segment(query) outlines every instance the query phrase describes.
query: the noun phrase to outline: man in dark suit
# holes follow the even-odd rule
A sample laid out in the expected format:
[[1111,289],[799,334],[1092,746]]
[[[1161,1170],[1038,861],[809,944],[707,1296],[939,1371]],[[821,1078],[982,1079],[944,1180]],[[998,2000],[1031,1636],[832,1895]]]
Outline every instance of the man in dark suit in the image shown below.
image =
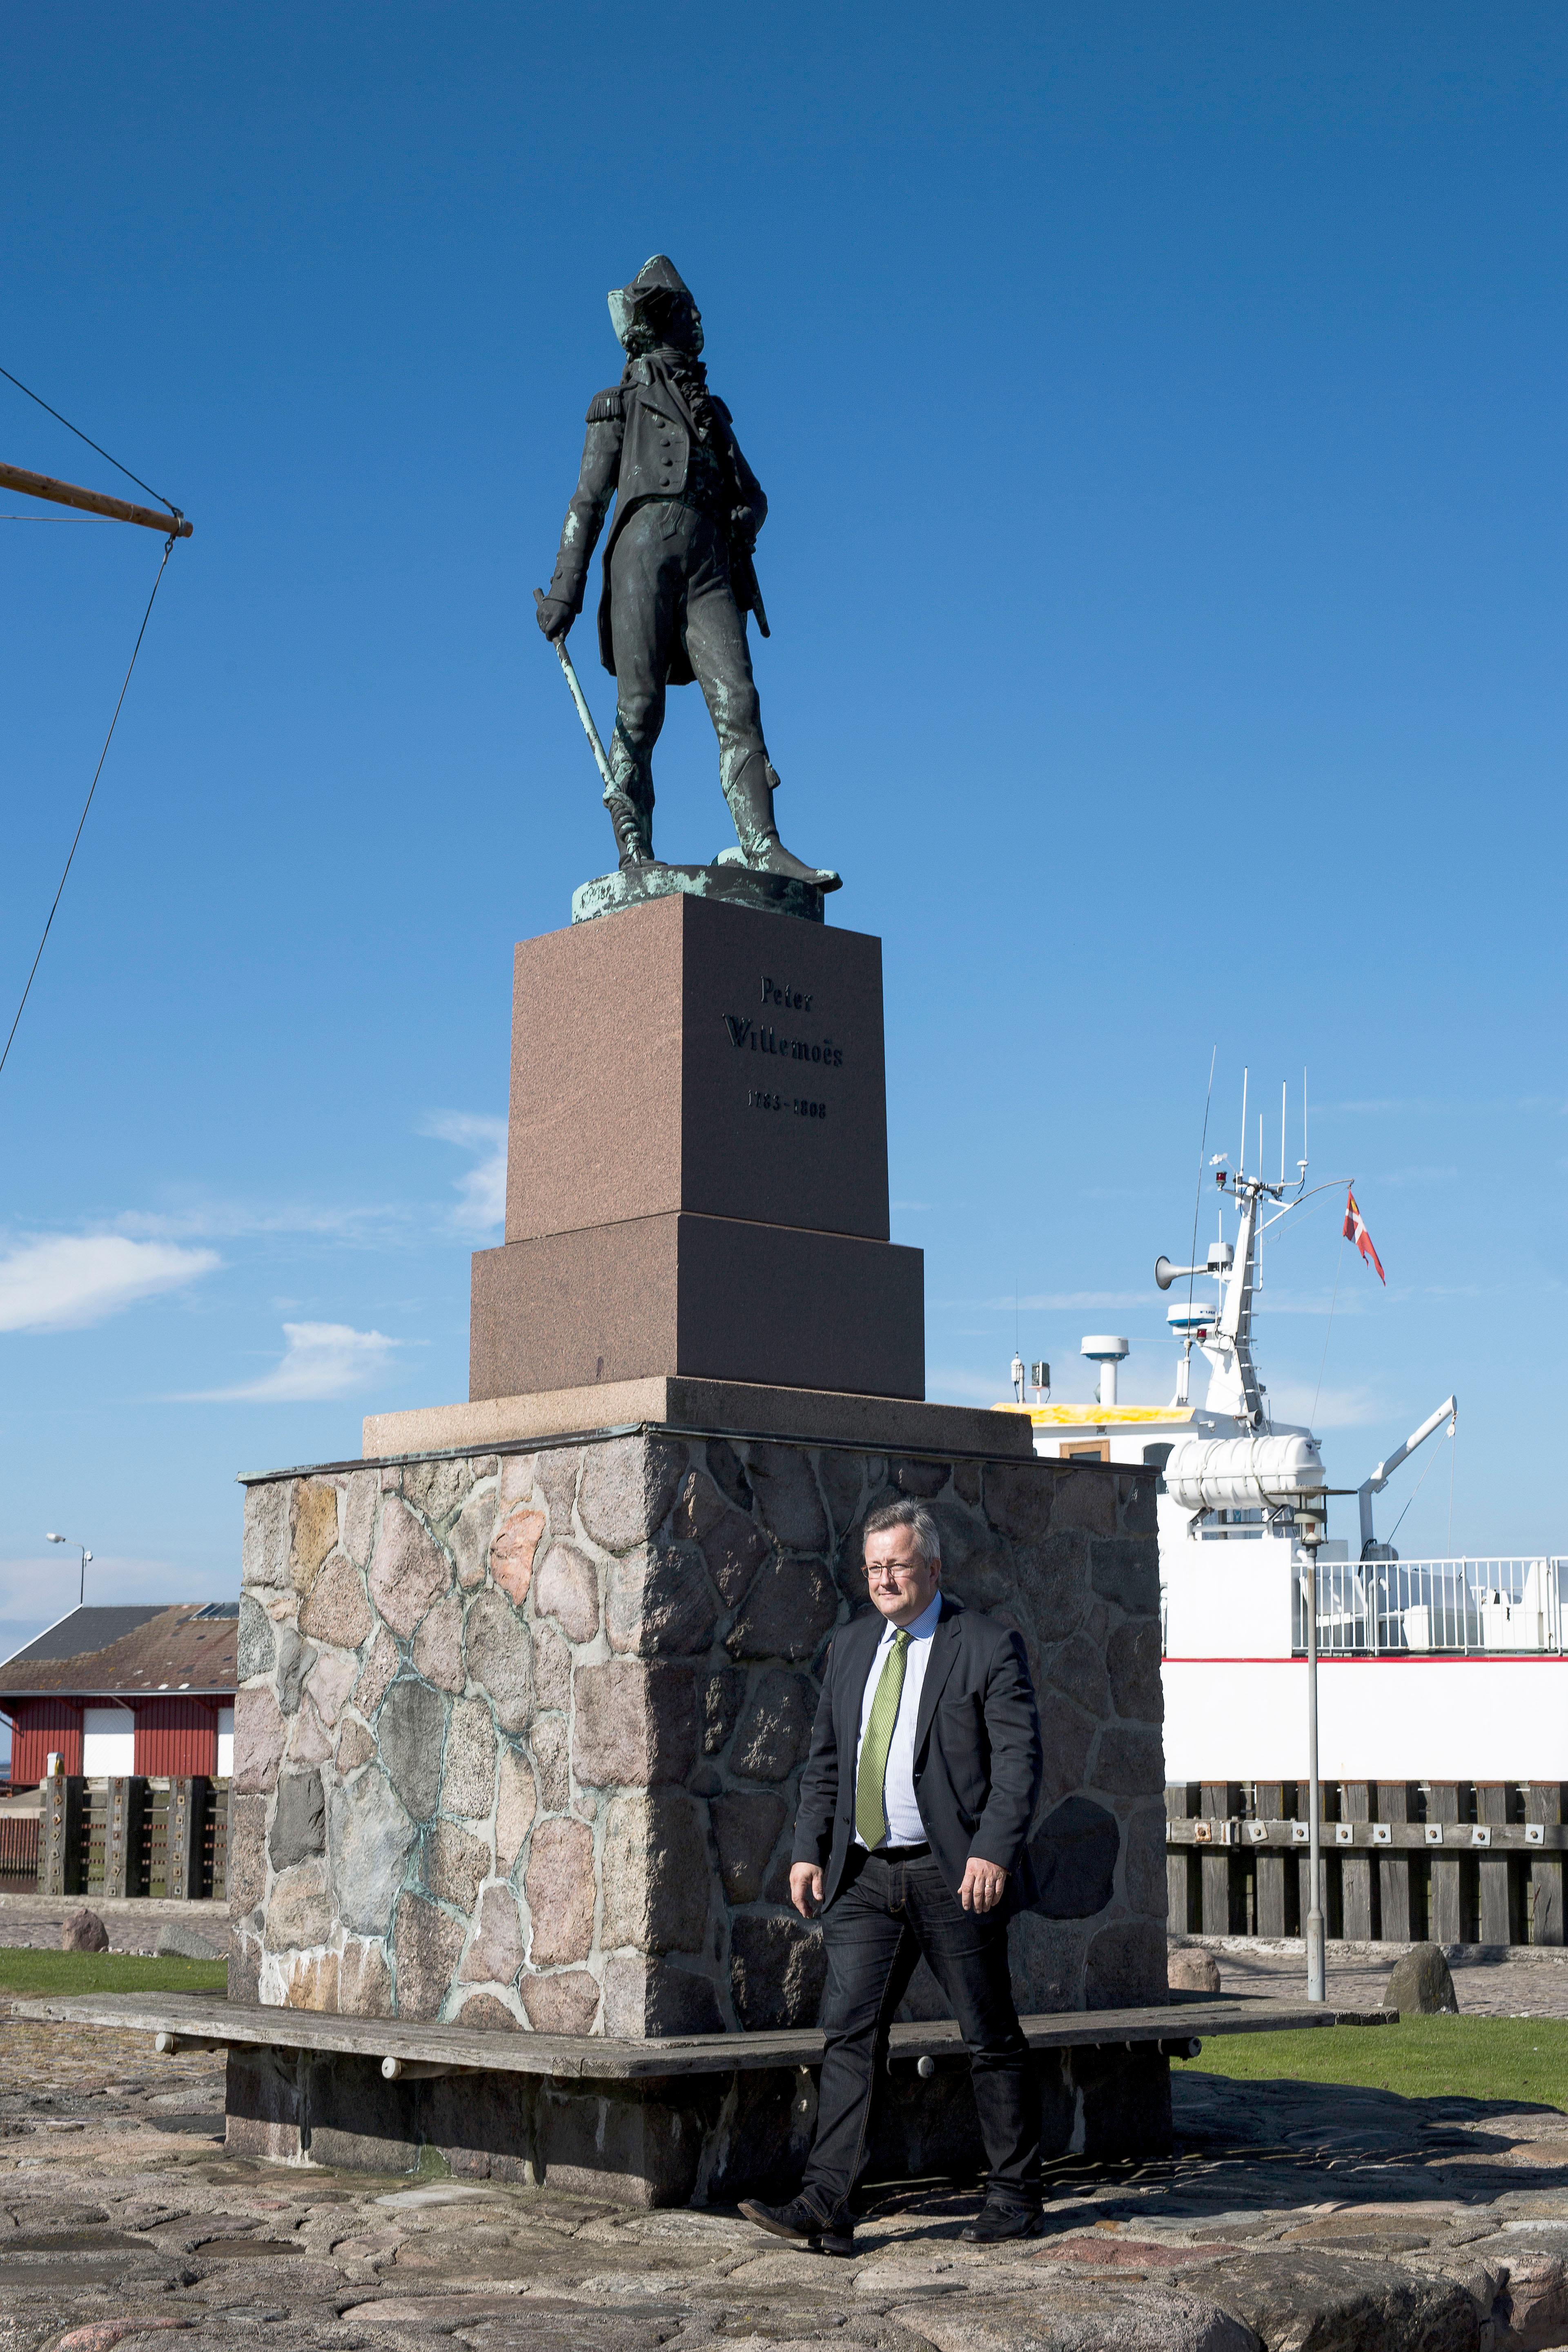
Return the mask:
[[767,634],[751,555],[768,502],[736,439],[729,409],[707,386],[700,312],[668,257],[656,254],[629,284],[608,296],[614,331],[629,357],[620,383],[597,394],[590,404],[579,483],[569,505],[554,572],[539,609],[539,625],[553,643],[565,636],[583,604],[591,558],[613,499],[616,512],[605,549],[598,625],[601,660],[617,678],[617,719],[607,758],[614,782],[604,793],[623,867],[654,862],[652,755],[664,722],[667,684],[700,683],[719,738],[721,783],[737,829],[741,862],[754,869],[836,889],[840,877],[796,858],[780,841],[773,808],[779,780],[765,746],[745,625],[749,609]]
[[942,1594],[939,1530],[924,1505],[900,1501],[868,1514],[865,1529],[865,1566],[872,1609],[840,1630],[832,1646],[802,1782],[790,1883],[792,1899],[804,1916],[821,1904],[828,1968],[821,2020],[826,2037],[815,2141],[797,2197],[780,2209],[743,2200],[741,2211],[772,2233],[837,2254],[853,2253],[854,2193],[866,2168],[872,2102],[884,2065],[889,2026],[923,1953],[963,2030],[990,2173],[985,2207],[963,2235],[976,2243],[1034,2235],[1041,2229],[1039,2100],[1012,1994],[1007,1958],[1006,1919],[1035,1894],[1025,1843],[1039,1789],[1043,1759],[1037,1706],[1022,1642],[1015,1631]]

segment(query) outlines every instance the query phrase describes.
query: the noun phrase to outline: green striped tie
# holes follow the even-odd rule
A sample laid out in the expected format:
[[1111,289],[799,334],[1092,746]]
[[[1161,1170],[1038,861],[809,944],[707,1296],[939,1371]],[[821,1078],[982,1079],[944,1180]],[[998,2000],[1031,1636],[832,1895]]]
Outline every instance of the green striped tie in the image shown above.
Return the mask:
[[856,1829],[868,1848],[876,1849],[887,1834],[884,1792],[887,1764],[905,1678],[906,1654],[911,1635],[901,1628],[896,1632],[877,1687],[859,1758],[856,1801]]

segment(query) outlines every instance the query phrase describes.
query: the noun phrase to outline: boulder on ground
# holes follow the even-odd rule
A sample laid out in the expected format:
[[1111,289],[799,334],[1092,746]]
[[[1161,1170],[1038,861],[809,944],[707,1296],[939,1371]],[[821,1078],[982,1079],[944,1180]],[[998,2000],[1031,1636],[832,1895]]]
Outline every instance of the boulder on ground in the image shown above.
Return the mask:
[[223,1947],[192,1928],[178,1923],[169,1923],[161,1927],[155,1943],[155,1955],[159,1957],[177,1957],[203,1960],[216,1960],[226,1957],[226,1941]]
[[65,1951],[101,1952],[109,1948],[110,1937],[102,1918],[93,1911],[85,1907],[68,1916],[62,1925],[60,1932],[60,1948]]
[[1450,1970],[1441,1948],[1429,1942],[1413,1946],[1394,1966],[1384,1997],[1384,2006],[1405,2014],[1458,2014],[1458,2003]]
[[1218,1994],[1221,1990],[1220,1970],[1212,1954],[1200,1947],[1178,1946],[1169,1948],[1167,1962],[1167,1981],[1169,1990]]

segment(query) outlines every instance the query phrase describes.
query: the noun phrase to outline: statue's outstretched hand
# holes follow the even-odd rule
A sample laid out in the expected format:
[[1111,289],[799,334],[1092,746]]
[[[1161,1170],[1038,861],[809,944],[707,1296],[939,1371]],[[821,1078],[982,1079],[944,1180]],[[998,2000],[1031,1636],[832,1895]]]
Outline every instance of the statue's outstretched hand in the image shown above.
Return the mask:
[[563,640],[573,625],[575,615],[574,608],[564,601],[549,596],[542,596],[537,601],[537,621],[547,640],[553,644]]

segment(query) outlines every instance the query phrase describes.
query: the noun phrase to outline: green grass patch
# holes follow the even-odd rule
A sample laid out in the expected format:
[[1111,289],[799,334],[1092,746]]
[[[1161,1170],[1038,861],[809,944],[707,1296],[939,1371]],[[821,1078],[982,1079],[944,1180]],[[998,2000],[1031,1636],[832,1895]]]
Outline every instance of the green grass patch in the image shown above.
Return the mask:
[[226,1987],[226,1965],[222,1959],[205,1961],[178,1958],[154,1958],[110,1952],[94,1954],[0,1946],[0,1996],[37,1997],[56,1995],[153,1991],[223,1993]]
[[1248,2081],[1292,2080],[1387,2090],[1410,2097],[1452,2097],[1549,2105],[1568,2112],[1568,2020],[1459,2016],[1409,2017],[1394,2025],[1362,2028],[1343,2026],[1307,2031],[1207,2038],[1197,2061],[1177,2061],[1177,2069]]

